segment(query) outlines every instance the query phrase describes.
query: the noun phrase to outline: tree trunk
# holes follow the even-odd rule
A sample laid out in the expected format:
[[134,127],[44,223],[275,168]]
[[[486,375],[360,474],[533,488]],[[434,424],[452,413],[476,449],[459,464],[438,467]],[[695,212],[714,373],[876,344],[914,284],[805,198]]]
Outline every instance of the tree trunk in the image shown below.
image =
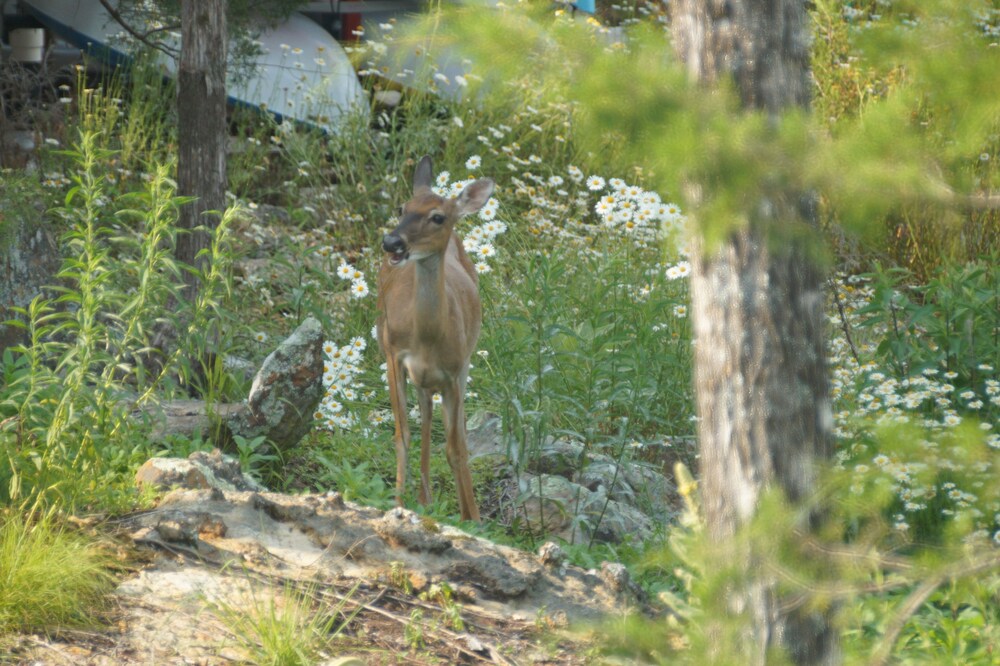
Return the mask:
[[[762,492],[779,486],[792,502],[808,498],[814,486],[814,463],[830,455],[832,420],[825,360],[823,277],[802,231],[803,222],[811,222],[810,198],[798,192],[760,192],[746,226],[730,234],[720,247],[695,254],[692,282],[693,324],[696,338],[695,375],[701,457],[701,493],[709,537],[723,545],[755,514]],[[785,108],[808,107],[810,87],[807,15],[802,0],[673,0],[674,44],[693,77],[707,85],[731,75],[744,107],[768,112],[775,120]],[[748,584],[731,588],[726,606],[748,626],[739,644],[748,664],[766,664],[768,652],[781,647],[796,664],[826,664],[840,661],[839,645],[827,611],[807,610],[779,599],[774,578],[748,552],[740,555]]]
[[57,242],[50,230],[51,226],[44,222],[44,205],[30,203],[25,210],[0,210],[0,357],[6,348],[30,343],[26,329],[4,324],[9,320],[19,320],[26,323],[26,317],[15,313],[12,308],[27,308],[37,296],[46,296],[45,287],[58,283],[56,276],[61,266],[61,256]]
[[[214,228],[218,223],[218,217],[205,212],[223,210],[225,206],[227,126],[226,119],[226,63],[228,39],[225,0],[181,0],[182,43],[178,75],[178,195],[195,197],[194,201],[182,207],[178,224],[181,231],[177,242],[176,255],[178,260],[200,269],[206,262],[197,255],[209,246],[210,234],[196,229],[200,226]],[[197,293],[198,281],[196,276],[187,276],[186,296],[190,301]]]

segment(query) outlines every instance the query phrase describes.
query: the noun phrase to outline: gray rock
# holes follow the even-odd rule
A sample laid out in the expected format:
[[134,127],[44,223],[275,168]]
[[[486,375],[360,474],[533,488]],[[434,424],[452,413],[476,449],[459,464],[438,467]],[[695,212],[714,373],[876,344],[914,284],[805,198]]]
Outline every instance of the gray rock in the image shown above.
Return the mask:
[[589,515],[589,525],[596,540],[605,542],[616,543],[629,542],[638,543],[648,538],[652,533],[654,525],[651,518],[630,504],[612,499],[608,499],[604,492],[600,491],[595,494],[595,504],[600,508]]
[[492,455],[506,455],[506,450],[503,442],[502,431],[502,422],[499,416],[486,412],[478,412],[471,415],[467,422],[467,446],[470,460]]
[[522,479],[522,492],[518,500],[517,514],[524,517],[531,529],[574,542],[592,538],[610,543],[639,542],[649,537],[652,531],[653,523],[650,518],[629,504],[609,499],[603,487],[594,492],[581,485],[555,475],[534,476],[526,475]]
[[313,425],[315,411],[323,395],[322,377],[323,371],[322,344],[322,328],[314,317],[308,317],[277,349],[266,358],[254,379],[246,404],[249,409],[236,412],[227,418],[226,425],[231,433],[250,439],[263,435],[280,451],[293,447]]
[[558,544],[550,541],[545,543],[539,548],[538,555],[539,561],[544,565],[552,567],[560,567],[566,560],[566,554]]
[[488,599],[511,599],[523,595],[538,577],[539,571],[522,572],[515,568],[505,559],[496,555],[485,554],[456,562],[447,568],[445,575],[450,578],[458,580],[470,585],[483,593]]
[[[627,454],[620,460],[596,451],[588,451],[584,443],[572,439],[550,437],[523,462],[523,471],[519,476],[520,496],[516,502],[515,515],[523,517],[532,531],[572,541],[591,538],[608,542],[639,541],[648,537],[657,523],[669,521],[674,517],[676,492],[671,482],[648,463],[629,460]],[[494,414],[482,413],[470,418],[468,439],[471,458],[506,458],[501,419]],[[507,466],[499,464],[496,471],[502,475],[507,475]],[[509,461],[511,466],[518,467],[515,461]]]
[[527,462],[526,469],[532,473],[558,475],[568,479],[573,478],[581,466],[581,462],[585,459],[585,447],[583,443],[564,438],[550,439],[544,443],[536,456],[530,456]]
[[142,487],[151,487],[158,490],[168,490],[173,488],[196,489],[215,489],[223,491],[252,490],[260,490],[264,489],[254,479],[242,474],[238,460],[225,456],[216,450],[211,453],[195,452],[186,459],[174,458],[153,458],[144,463],[136,473],[136,483]]
[[319,666],[366,666],[364,661],[357,657],[349,656],[335,658],[320,663]]
[[625,481],[632,488],[634,495],[632,502],[634,506],[650,516],[665,521],[673,518],[677,511],[676,499],[677,493],[675,486],[670,480],[652,466],[642,462],[630,462],[623,467]]
[[632,486],[628,482],[625,470],[628,466],[627,462],[621,465],[610,457],[602,454],[590,454],[576,480],[594,493],[601,487],[616,501],[629,502],[634,502],[636,493]]
[[518,508],[517,515],[523,516],[532,530],[537,533],[543,532],[571,542],[578,541],[586,536],[582,523],[588,521],[588,516],[599,509],[594,504],[595,496],[589,490],[558,475],[543,474],[538,476],[523,475],[521,481],[521,494],[518,499]]
[[427,552],[435,554],[439,554],[452,547],[451,541],[440,533],[440,527],[432,519],[424,518],[409,510],[397,507],[386,512],[382,519],[375,523],[374,528],[377,534],[393,547],[401,547],[413,552]]

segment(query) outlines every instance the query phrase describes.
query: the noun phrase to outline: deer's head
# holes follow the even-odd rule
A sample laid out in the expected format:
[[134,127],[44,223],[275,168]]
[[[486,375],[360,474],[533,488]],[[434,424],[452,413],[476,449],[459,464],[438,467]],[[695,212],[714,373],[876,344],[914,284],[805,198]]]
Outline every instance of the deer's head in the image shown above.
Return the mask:
[[433,174],[432,162],[429,156],[424,156],[417,165],[413,179],[414,190],[412,198],[400,208],[398,226],[383,237],[382,248],[388,255],[389,265],[398,266],[410,259],[419,260],[442,252],[446,249],[455,225],[462,216],[478,212],[489,199],[494,189],[494,181],[490,179],[480,179],[468,184],[456,198],[441,197],[432,190]]

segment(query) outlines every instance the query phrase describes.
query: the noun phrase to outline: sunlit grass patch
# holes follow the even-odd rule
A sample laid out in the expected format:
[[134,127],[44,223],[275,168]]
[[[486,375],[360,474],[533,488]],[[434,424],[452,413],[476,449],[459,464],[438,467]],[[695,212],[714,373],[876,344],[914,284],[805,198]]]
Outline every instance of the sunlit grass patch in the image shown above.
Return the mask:
[[0,515],[0,635],[24,631],[52,632],[61,628],[93,626],[100,621],[99,611],[104,607],[105,595],[111,591],[113,580],[108,568],[110,558],[92,540],[59,526],[47,518],[34,520],[9,512]]
[[283,589],[251,588],[240,602],[220,601],[212,604],[211,608],[231,634],[238,647],[244,650],[250,663],[277,666],[307,666],[317,662],[323,657],[329,657],[333,642],[354,616],[343,612],[353,590],[335,604],[316,587],[298,587],[288,584]]

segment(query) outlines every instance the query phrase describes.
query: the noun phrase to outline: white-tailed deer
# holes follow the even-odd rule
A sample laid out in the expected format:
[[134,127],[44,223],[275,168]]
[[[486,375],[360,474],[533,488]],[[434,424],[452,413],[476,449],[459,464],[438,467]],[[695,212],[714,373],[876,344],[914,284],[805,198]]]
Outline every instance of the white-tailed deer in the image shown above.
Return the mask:
[[432,162],[427,155],[418,162],[413,179],[413,196],[401,209],[398,226],[381,240],[385,255],[379,271],[377,337],[386,356],[389,394],[395,422],[395,445],[397,457],[397,502],[401,504],[406,482],[410,438],[406,392],[407,375],[416,388],[421,419],[420,504],[430,502],[429,472],[432,402],[434,392],[442,396],[447,459],[454,474],[462,520],[480,520],[468,464],[464,402],[471,357],[481,329],[481,312],[477,274],[453,228],[461,217],[478,211],[489,199],[495,186],[491,179],[480,179],[466,186],[455,199],[441,197],[432,191]]

